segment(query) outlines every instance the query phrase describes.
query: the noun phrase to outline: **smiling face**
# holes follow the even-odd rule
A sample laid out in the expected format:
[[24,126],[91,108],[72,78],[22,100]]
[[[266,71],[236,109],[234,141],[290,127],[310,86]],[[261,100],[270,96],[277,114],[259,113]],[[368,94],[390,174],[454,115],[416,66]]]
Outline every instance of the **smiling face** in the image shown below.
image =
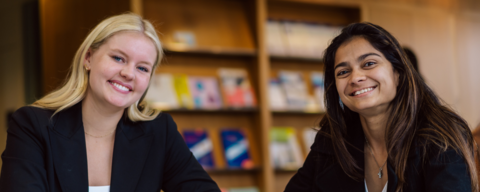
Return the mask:
[[398,73],[393,70],[392,65],[381,52],[375,49],[367,40],[362,37],[355,37],[340,46],[337,51],[335,57],[335,73],[336,87],[342,101],[349,109],[362,115],[374,115],[386,112],[390,103],[394,98],[396,94],[396,90],[398,83]]
[[139,32],[130,32],[126,31],[117,33],[110,38],[95,51],[89,50],[85,58],[85,66],[90,69],[89,79],[89,83],[86,97],[90,100],[94,101],[96,104],[112,106],[118,108],[125,109],[140,99],[148,86],[153,67],[156,60],[157,54],[156,48],[153,42],[146,36]]

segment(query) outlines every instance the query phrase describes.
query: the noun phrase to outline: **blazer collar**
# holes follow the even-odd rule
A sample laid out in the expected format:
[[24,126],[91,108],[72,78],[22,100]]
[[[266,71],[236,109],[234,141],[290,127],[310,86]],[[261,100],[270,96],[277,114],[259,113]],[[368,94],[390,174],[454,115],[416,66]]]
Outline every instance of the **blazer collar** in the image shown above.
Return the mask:
[[[357,181],[351,178],[346,174],[338,163],[334,163],[322,170],[315,178],[318,188],[322,191],[365,191],[365,185],[363,179]],[[365,141],[363,129],[359,126],[353,128],[349,129],[349,133],[350,137],[346,138],[347,142],[347,149],[350,153],[361,169],[359,173],[364,176],[364,152],[363,148]],[[312,146],[312,150],[332,156],[334,155],[332,139],[321,136],[316,136],[319,137],[316,141],[318,143],[316,146]],[[387,192],[394,192],[397,186],[398,178],[392,166],[387,162],[388,185]]]
[[[85,135],[83,127],[81,101],[79,103],[56,114],[50,122],[49,126],[54,166],[62,191],[77,192],[81,192],[88,191],[88,168],[86,150]],[[111,186],[111,191],[135,191],[135,187],[141,174],[142,169],[153,141],[153,135],[151,130],[149,131],[144,127],[142,122],[131,122],[125,113],[117,125],[115,138],[112,167]]]

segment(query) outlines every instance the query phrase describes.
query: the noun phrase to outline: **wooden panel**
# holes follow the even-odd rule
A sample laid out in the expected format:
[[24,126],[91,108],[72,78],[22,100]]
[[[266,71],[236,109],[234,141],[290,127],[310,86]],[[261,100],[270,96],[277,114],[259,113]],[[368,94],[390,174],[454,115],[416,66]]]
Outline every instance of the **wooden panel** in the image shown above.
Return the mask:
[[360,12],[358,8],[348,8],[329,5],[313,4],[299,2],[279,1],[269,1],[268,8],[268,17],[272,19],[281,19],[299,21],[308,22],[312,22],[328,24],[337,25],[346,25],[350,23],[360,21]]
[[297,172],[293,172],[294,171],[290,172],[276,172],[275,175],[275,181],[274,192],[282,192],[284,191],[286,186],[290,180],[295,174]]
[[234,172],[232,173],[210,173],[210,175],[214,181],[218,184],[220,188],[226,188],[245,187],[257,186],[261,183],[257,182],[259,181],[258,177],[253,174],[246,172]]
[[190,31],[194,33],[196,37],[196,42],[199,47],[226,47],[253,48],[255,47],[254,39],[252,38],[253,34],[249,26],[247,13],[251,13],[244,1],[236,0],[210,0],[206,1],[190,0],[144,0],[144,12],[145,18],[155,22],[163,35],[160,36],[166,46],[173,46],[174,42],[173,34],[177,31]]
[[46,94],[59,86],[64,81],[76,51],[90,30],[94,28],[98,23],[107,17],[129,11],[129,0],[105,0],[101,1],[89,0],[41,0],[40,10],[41,18],[41,24],[43,67],[43,93]]

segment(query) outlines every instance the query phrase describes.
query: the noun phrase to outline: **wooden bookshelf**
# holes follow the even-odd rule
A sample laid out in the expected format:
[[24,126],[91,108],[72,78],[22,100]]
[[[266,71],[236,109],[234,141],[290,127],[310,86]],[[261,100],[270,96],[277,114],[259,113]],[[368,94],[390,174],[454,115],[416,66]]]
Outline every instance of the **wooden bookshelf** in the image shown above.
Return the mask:
[[[45,1],[41,3],[42,24],[44,93],[54,90],[65,77],[75,51],[88,33],[97,23],[108,16],[129,11],[136,13],[151,21],[156,27],[164,47],[165,57],[156,73],[185,74],[191,76],[218,76],[218,68],[241,68],[247,71],[256,95],[258,107],[250,109],[220,109],[216,110],[186,109],[165,110],[164,112],[172,115],[180,131],[197,128],[206,128],[210,134],[218,134],[221,129],[227,127],[238,127],[244,129],[250,142],[250,151],[255,167],[247,170],[235,169],[228,169],[223,156],[219,137],[212,137],[215,149],[214,158],[217,164],[216,168],[206,170],[221,188],[257,186],[262,192],[281,192],[297,170],[274,169],[269,154],[269,134],[271,126],[294,127],[297,132],[298,141],[302,142],[301,133],[304,128],[317,126],[324,114],[320,112],[296,111],[273,111],[269,108],[268,95],[269,78],[276,77],[280,70],[300,71],[307,80],[311,71],[323,71],[323,64],[321,59],[294,57],[273,57],[268,54],[266,42],[266,21],[272,19],[320,23],[341,26],[360,21],[360,6],[355,4],[340,4],[332,2],[297,0],[123,0],[114,6],[106,1],[93,10],[89,7],[81,6],[84,1],[72,0],[67,3],[59,0]],[[189,31],[195,34],[196,46],[177,46],[174,36],[177,31]],[[302,151],[305,156],[308,152],[302,146]],[[306,87],[312,87],[309,80]],[[309,89],[310,95],[314,91]]]

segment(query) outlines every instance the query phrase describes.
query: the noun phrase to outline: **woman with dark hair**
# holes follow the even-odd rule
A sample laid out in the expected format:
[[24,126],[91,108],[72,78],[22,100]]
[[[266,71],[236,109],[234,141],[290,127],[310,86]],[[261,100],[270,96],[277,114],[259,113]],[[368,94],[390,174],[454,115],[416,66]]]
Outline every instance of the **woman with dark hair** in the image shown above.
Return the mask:
[[340,35],[335,38],[325,52],[324,58],[325,74],[325,102],[327,111],[320,123],[321,128],[318,132],[314,143],[304,165],[289,182],[285,190],[294,192],[309,191],[368,191],[373,192],[386,191],[390,192],[399,191],[407,192],[414,191],[441,191],[462,192],[479,191],[477,173],[474,159],[475,143],[471,132],[465,120],[448,108],[442,105],[441,101],[423,81],[414,69],[396,39],[384,29],[371,23],[354,23],[343,29]]

